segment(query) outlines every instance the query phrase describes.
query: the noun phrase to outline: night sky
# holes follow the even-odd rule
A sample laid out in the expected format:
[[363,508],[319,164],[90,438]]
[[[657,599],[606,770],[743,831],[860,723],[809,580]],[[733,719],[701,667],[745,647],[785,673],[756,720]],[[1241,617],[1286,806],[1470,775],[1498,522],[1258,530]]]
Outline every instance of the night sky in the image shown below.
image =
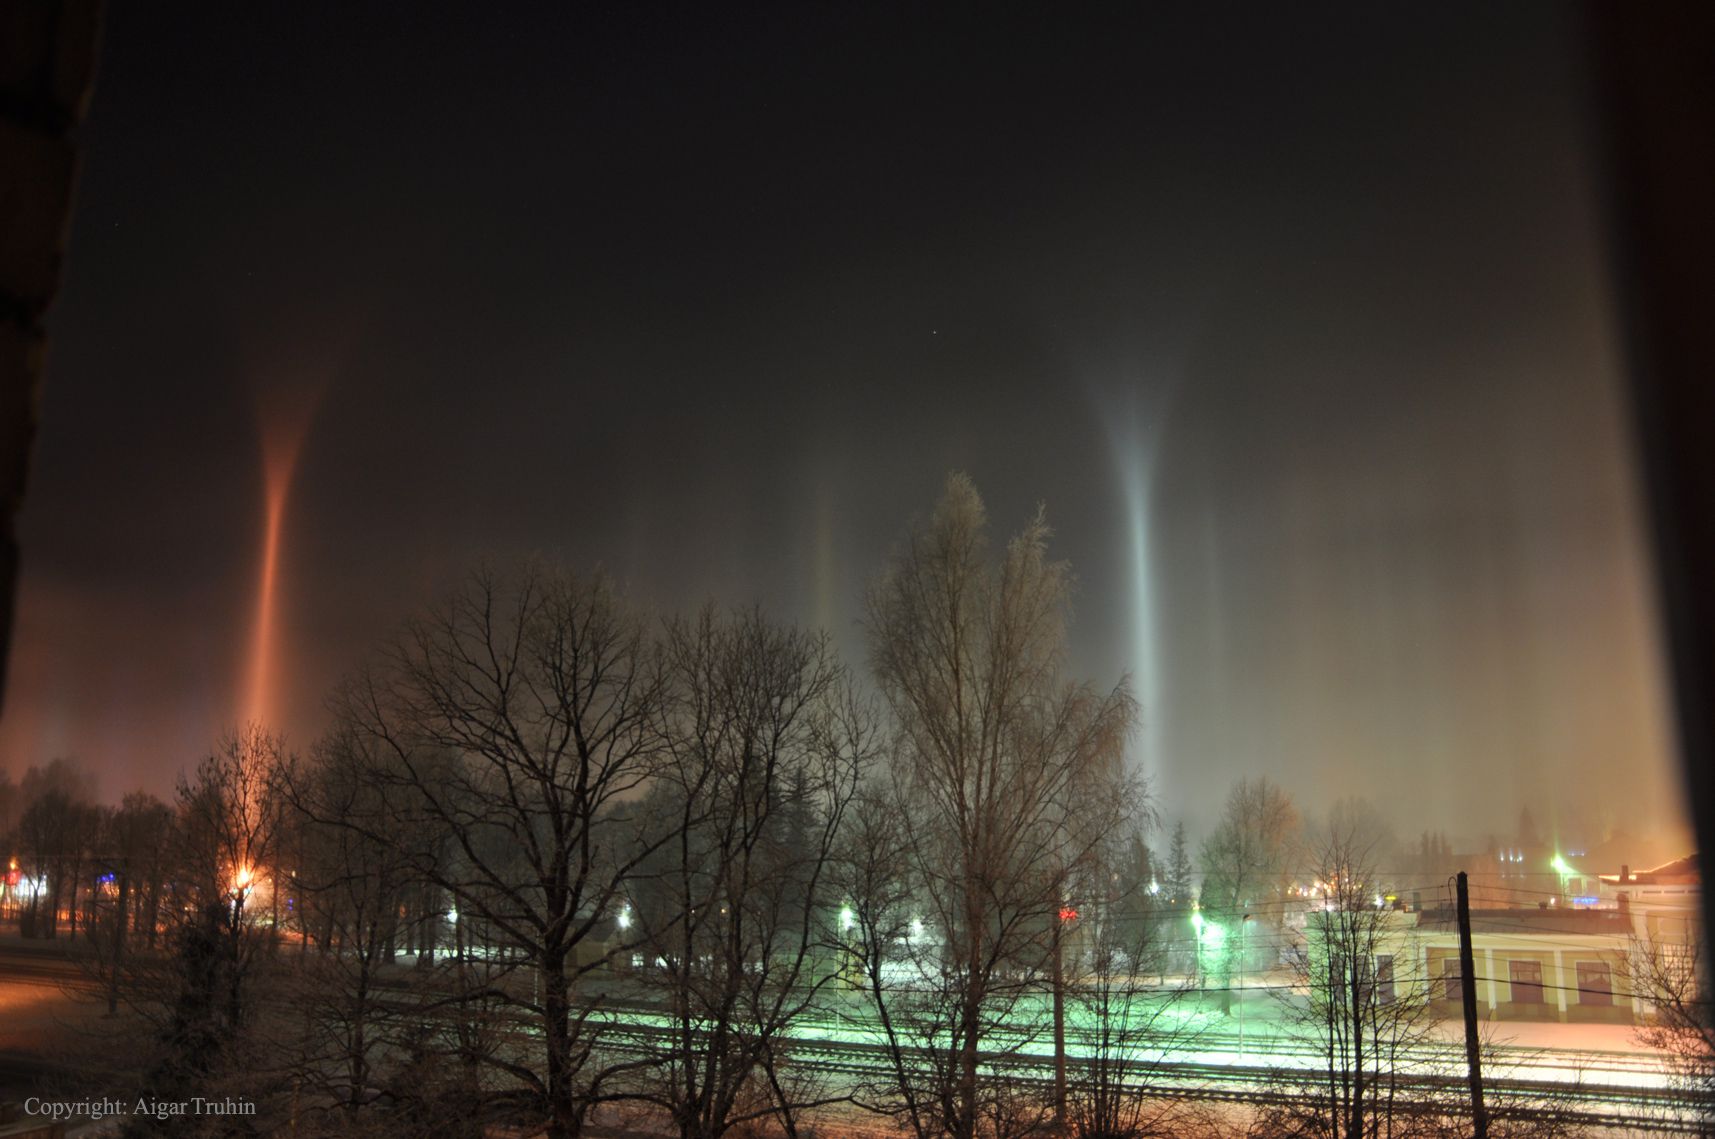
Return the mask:
[[663,611],[718,599],[829,627],[861,663],[861,590],[909,519],[929,510],[949,469],[971,473],[1004,534],[1043,502],[1079,578],[1076,667],[1105,685],[1130,670],[1147,720],[1135,747],[1168,815],[1204,825],[1233,779],[1266,772],[1312,806],[1355,791],[1391,805],[1403,830],[1510,831],[1521,805],[1571,837],[1679,824],[1606,272],[1579,29],[1564,5],[1219,8],[1016,13],[961,7],[562,6],[551,16],[473,5],[110,5],[109,10],[22,534],[25,564],[0,763],[12,770],[71,754],[99,771],[103,795],[169,787],[174,774],[248,713],[270,466],[279,482],[303,424],[279,533],[278,630],[265,712],[301,748],[319,731],[326,689],[399,620],[485,557],[505,564],[532,553],[610,571]]

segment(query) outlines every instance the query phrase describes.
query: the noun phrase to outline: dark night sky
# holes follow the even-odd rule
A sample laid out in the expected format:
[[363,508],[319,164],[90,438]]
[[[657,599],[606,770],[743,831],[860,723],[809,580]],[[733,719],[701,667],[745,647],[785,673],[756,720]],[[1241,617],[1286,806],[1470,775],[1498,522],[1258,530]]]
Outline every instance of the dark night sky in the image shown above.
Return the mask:
[[537,553],[611,570],[655,606],[759,601],[783,617],[829,624],[860,659],[860,589],[909,518],[929,508],[948,469],[969,470],[1005,531],[1043,500],[1080,578],[1077,665],[1106,683],[1131,669],[1149,722],[1137,746],[1170,815],[1206,821],[1232,779],[1266,771],[1310,804],[1353,790],[1394,804],[1403,828],[1509,829],[1521,805],[1572,833],[1679,823],[1596,211],[1578,31],[1559,5],[1131,9],[1121,18],[938,7],[644,10],[623,4],[483,20],[487,5],[111,5],[24,529],[26,572],[0,761],[13,771],[67,753],[97,768],[108,796],[137,783],[158,790],[243,713],[263,527],[263,436],[318,396],[284,515],[276,718],[301,745],[316,732],[325,688],[398,620],[475,561]]

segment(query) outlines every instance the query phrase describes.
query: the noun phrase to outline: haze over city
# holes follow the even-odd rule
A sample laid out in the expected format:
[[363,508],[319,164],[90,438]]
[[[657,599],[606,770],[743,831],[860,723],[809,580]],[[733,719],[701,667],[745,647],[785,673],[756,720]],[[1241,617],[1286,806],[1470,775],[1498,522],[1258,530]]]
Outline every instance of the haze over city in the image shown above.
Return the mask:
[[[1680,834],[1685,820],[1666,736],[1659,650],[1597,213],[1585,74],[1571,16],[1553,5],[1453,8],[1359,13],[1248,12],[1243,36],[1225,15],[1153,12],[1097,35],[1074,20],[989,12],[681,12],[666,20],[588,9],[505,20],[397,9],[160,10],[114,5],[82,145],[83,167],[22,534],[25,553],[0,762],[12,774],[65,755],[97,773],[102,797],[167,788],[223,732],[258,714],[306,749],[325,726],[324,695],[390,629],[485,558],[606,566],[637,598],[666,612],[716,599],[824,628],[861,665],[863,589],[952,469],[970,473],[1003,534],[1022,526],[1040,501],[1078,578],[1074,671],[1107,686],[1130,673],[1143,720],[1130,752],[1167,814],[1206,827],[1233,781],[1264,772],[1307,803],[1366,794],[1411,834],[1422,824],[1480,843],[1530,807],[1546,832]],[[262,605],[271,509],[277,520],[271,608]]]
[[1174,5],[177,3],[7,0],[0,21],[0,1139],[1612,1139],[1715,1134],[1715,1012],[1706,935],[1715,737],[1715,386],[1707,299],[1715,290],[1715,7],[1705,4]]

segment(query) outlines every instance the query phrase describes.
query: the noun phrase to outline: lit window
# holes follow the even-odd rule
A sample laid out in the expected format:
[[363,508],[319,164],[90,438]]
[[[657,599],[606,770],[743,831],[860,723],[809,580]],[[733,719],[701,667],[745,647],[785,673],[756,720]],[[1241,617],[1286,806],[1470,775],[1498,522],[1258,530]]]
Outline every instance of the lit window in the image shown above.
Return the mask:
[[1442,962],[1442,975],[1441,982],[1443,999],[1455,1002],[1463,1002],[1463,986],[1460,962],[1455,958],[1444,958]]
[[1509,975],[1513,1003],[1545,1004],[1542,977],[1542,967],[1540,962],[1524,960],[1511,960],[1509,964]]
[[1578,991],[1578,1003],[1596,1006],[1611,1006],[1613,1002],[1611,968],[1607,962],[1591,961],[1581,961],[1576,964]]

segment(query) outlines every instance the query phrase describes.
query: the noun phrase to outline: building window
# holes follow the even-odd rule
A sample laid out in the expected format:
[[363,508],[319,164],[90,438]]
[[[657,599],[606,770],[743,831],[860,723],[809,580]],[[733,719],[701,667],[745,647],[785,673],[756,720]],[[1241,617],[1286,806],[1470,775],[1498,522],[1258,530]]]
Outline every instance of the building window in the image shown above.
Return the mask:
[[1611,970],[1608,962],[1582,961],[1576,964],[1579,1003],[1587,1005],[1612,1006],[1613,1002]]
[[1450,957],[1442,960],[1442,996],[1446,1001],[1463,1002],[1463,988],[1461,968],[1459,959]]
[[1375,969],[1377,1002],[1381,1005],[1391,1005],[1395,1000],[1394,959],[1393,955],[1377,955]]
[[1540,962],[1524,960],[1510,960],[1509,965],[1509,978],[1511,985],[1513,1003],[1545,1004],[1542,976],[1542,968]]

